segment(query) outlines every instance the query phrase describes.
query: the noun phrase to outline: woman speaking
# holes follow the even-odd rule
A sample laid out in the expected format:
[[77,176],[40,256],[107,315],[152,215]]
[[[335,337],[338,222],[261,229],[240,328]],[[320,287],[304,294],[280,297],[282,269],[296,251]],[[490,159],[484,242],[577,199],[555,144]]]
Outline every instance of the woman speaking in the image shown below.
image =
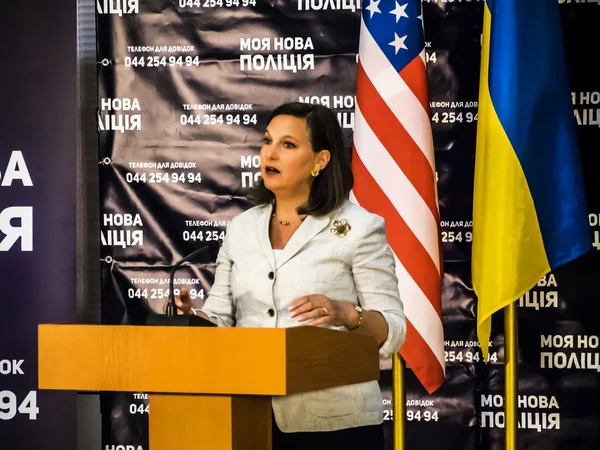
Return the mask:
[[[350,202],[348,198],[353,185],[351,156],[344,146],[342,132],[334,113],[324,106],[299,103],[286,103],[273,110],[264,134],[260,155],[262,179],[250,196],[256,206],[240,214],[231,221],[218,256],[214,283],[202,309],[193,309],[188,295],[184,291],[176,301],[180,310],[205,317],[220,326],[257,327],[289,327],[305,325],[320,326],[374,336],[379,346],[381,355],[386,356],[398,351],[404,340],[406,324],[398,289],[394,258],[387,242],[383,219]],[[273,450],[310,449],[383,450],[383,406],[378,381],[357,384],[273,398]]]

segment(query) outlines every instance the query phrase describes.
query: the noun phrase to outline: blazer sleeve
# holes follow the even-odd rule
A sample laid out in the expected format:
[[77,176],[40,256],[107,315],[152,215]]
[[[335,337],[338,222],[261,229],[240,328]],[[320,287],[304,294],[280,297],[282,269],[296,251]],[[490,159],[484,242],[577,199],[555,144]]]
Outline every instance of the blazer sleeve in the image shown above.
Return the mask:
[[200,310],[206,314],[212,322],[219,326],[230,327],[234,326],[235,318],[235,310],[231,288],[231,271],[233,262],[230,256],[229,246],[231,239],[231,224],[225,235],[224,240],[217,257],[214,281],[207,298],[203,306]]
[[395,271],[395,259],[386,238],[384,219],[372,214],[370,223],[367,225],[365,235],[358,240],[357,247],[354,253],[352,265],[353,276],[360,305],[365,310],[371,310],[381,312],[388,325],[388,337],[379,350],[382,356],[388,356],[398,351],[403,343],[406,335],[406,320],[398,286],[398,281]]

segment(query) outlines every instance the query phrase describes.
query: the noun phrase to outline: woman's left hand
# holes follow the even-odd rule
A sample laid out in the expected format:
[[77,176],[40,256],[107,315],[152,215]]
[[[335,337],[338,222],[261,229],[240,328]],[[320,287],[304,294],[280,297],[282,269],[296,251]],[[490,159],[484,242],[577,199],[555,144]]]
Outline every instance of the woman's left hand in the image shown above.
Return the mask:
[[299,322],[306,322],[306,325],[311,325],[316,326],[326,324],[334,326],[346,326],[349,316],[350,310],[354,311],[353,305],[349,302],[332,300],[324,295],[316,294],[302,297],[294,301],[289,309],[292,318],[296,318]]

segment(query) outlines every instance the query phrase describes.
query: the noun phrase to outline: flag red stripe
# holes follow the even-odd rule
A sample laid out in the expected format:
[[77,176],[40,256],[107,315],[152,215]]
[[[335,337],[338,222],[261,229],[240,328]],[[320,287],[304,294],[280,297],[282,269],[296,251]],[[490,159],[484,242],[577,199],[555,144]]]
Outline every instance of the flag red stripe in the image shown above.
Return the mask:
[[398,73],[401,77],[411,89],[429,116],[428,94],[428,90],[426,78],[426,68],[425,64],[421,58],[418,57],[414,59]]
[[385,218],[387,239],[394,252],[412,278],[431,303],[440,318],[442,316],[440,302],[435,300],[440,298],[440,279],[436,266],[426,250],[391,203],[362,162],[354,147],[352,164],[355,177],[361,181],[355,184],[353,191],[360,205],[368,210]]
[[364,118],[381,143],[387,150],[427,205],[435,220],[439,222],[434,185],[435,181],[433,171],[427,159],[421,150],[397,119],[371,82],[360,63],[358,67],[358,75],[357,102]]
[[407,330],[405,342],[401,348],[400,353],[425,388],[430,394],[439,388],[443,383],[445,375],[442,367],[427,343],[407,319]]

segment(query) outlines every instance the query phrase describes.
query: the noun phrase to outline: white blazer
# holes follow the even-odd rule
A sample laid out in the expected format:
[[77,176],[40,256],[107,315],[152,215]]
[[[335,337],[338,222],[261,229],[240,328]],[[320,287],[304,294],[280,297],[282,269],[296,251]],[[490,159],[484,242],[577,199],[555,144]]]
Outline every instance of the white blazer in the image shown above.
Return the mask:
[[[361,305],[363,309],[379,311],[387,321],[389,328],[388,338],[380,348],[380,355],[387,356],[398,351],[405,338],[406,322],[399,293],[393,254],[387,242],[383,219],[346,200],[339,209],[324,217],[308,216],[293,235],[276,259],[269,240],[269,223],[272,213],[272,205],[250,208],[231,221],[218,256],[214,283],[202,309],[218,326],[261,327],[289,327],[303,325],[289,315],[288,308],[294,300],[309,294],[322,294],[334,300],[341,300]],[[328,431],[352,427],[380,424],[383,420],[382,396],[377,381],[273,398],[273,412],[279,428],[285,432]],[[350,228],[345,235],[333,233],[334,221],[346,220]]]

